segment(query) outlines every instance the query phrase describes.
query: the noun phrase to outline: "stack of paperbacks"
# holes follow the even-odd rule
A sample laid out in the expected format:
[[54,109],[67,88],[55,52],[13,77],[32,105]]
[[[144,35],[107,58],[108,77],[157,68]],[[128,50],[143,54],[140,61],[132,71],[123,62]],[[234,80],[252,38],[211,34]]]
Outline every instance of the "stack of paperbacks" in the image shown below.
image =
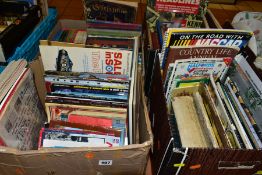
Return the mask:
[[47,46],[40,45],[40,50],[45,72],[44,76],[47,92],[45,107],[48,117],[49,127],[42,128],[39,141],[39,148],[44,147],[104,147],[121,146],[137,142],[134,140],[136,133],[135,125],[136,101],[138,50],[141,31],[141,26],[134,23],[137,7],[137,3],[124,3],[120,1],[117,3],[109,1],[84,1],[87,26],[86,30],[75,30],[66,29],[57,33],[54,40],[79,44],[85,44],[85,47]]
[[3,146],[13,147],[18,149],[23,150],[37,149],[37,146],[39,134],[38,134],[46,119],[46,115],[45,114],[41,103],[38,96],[34,83],[33,75],[31,71],[27,66],[27,62],[24,60],[10,62],[10,63],[0,75],[1,82],[0,83],[0,145]]
[[250,66],[242,55],[237,52],[246,46],[249,40],[253,36],[251,32],[236,30],[210,30],[200,29],[196,30],[168,28],[167,32],[160,56],[164,82],[163,86],[170,116],[171,126],[177,147],[194,147],[248,149],[262,149],[262,128],[261,111],[262,107],[261,92],[261,82]]

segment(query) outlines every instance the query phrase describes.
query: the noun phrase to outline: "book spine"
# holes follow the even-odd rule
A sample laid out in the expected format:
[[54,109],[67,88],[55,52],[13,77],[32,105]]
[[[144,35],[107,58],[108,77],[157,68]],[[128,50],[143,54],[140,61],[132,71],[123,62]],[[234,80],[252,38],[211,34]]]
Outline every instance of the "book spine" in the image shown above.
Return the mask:
[[128,89],[121,89],[106,87],[99,87],[89,86],[73,85],[56,84],[52,84],[51,88],[48,88],[47,91],[48,93],[53,92],[57,90],[65,90],[78,91],[89,92],[104,93],[113,94],[117,94],[122,92],[124,93],[128,93]]
[[162,47],[163,43],[163,37],[161,27],[161,22],[158,20],[157,19],[156,26],[156,31],[158,35],[159,41],[159,43]]
[[162,51],[160,55],[160,66],[163,68],[164,67],[163,64],[166,52],[166,48],[169,32],[167,31],[166,30],[165,35],[163,41],[162,47]]
[[42,146],[43,134],[44,128],[41,128],[40,132],[39,133],[38,147],[39,150]]
[[90,106],[88,105],[101,106],[107,106],[117,108],[126,108],[127,106],[127,104],[122,102],[113,101],[99,100],[88,99],[74,98],[69,98],[57,97],[53,97],[47,96],[46,98],[46,102],[49,103],[69,104],[79,105],[83,105]]

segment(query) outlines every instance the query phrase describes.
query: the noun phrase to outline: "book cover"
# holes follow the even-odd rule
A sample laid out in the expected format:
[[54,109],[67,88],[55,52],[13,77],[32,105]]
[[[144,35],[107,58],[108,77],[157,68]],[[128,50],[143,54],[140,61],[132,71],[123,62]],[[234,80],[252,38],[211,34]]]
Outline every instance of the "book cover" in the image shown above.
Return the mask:
[[111,147],[120,146],[120,136],[109,135],[104,133],[100,133],[94,132],[95,133],[78,130],[53,129],[43,129],[40,143],[41,147],[54,148],[78,147]]
[[169,78],[165,81],[168,82],[167,86],[166,97],[168,100],[169,94],[172,88],[176,87],[176,80],[181,80],[191,78],[199,78],[203,79],[204,77],[208,78],[211,74],[217,78],[219,78],[227,73],[227,71],[232,61],[232,58],[197,58],[193,59],[184,59],[178,60],[173,64],[174,68]]
[[73,80],[79,80],[96,81],[100,81],[116,83],[127,83],[129,82],[129,78],[127,75],[113,74],[107,74],[88,72],[69,72],[51,71],[45,71],[45,78],[48,77],[47,80],[49,81],[60,82],[60,83],[64,81],[67,83],[71,82],[71,79],[73,82],[77,82]]
[[136,9],[135,7],[119,3],[116,1],[96,0],[83,0],[84,4],[85,18],[88,20],[101,20],[118,22],[129,23],[134,23],[136,19]]
[[49,89],[49,85],[50,87],[52,84],[56,84],[75,85],[85,86],[96,87],[110,88],[123,89],[127,89],[129,88],[129,84],[127,81],[123,81],[117,80],[119,81],[111,80],[100,80],[93,77],[87,78],[76,76],[75,77],[73,76],[69,77],[60,75],[46,75],[44,76],[45,82],[47,87],[45,88]]
[[163,68],[164,66],[166,61],[167,53],[169,52],[169,48],[172,46],[186,47],[195,46],[203,46],[208,47],[212,46],[233,47],[237,47],[241,49],[246,46],[250,38],[252,37],[253,33],[248,31],[237,30],[221,29],[197,29],[193,30],[191,29],[183,29],[169,28],[166,33],[165,35],[165,39],[163,43],[161,57],[162,63],[161,61]]
[[[69,104],[50,103],[45,103],[46,111],[48,118],[49,122],[53,116],[60,116],[61,112],[61,111],[65,111],[68,115],[68,113],[81,114],[86,114],[88,113],[97,116],[103,116],[107,118],[118,117],[122,118],[126,118],[126,116],[127,108],[113,107],[92,106],[75,105]],[[78,111],[79,112],[74,112],[74,111]],[[58,113],[55,112],[58,111]],[[59,118],[57,119],[60,120]]]
[[80,105],[89,106],[108,107],[125,108],[127,107],[127,103],[123,102],[112,101],[100,100],[91,99],[85,98],[75,98],[71,97],[53,96],[47,95],[45,100],[47,104],[48,103],[56,103],[63,104]]
[[199,121],[197,112],[193,101],[193,97],[189,96],[177,96],[179,97],[174,97],[172,100],[172,106],[174,111],[177,124],[180,136],[181,142],[183,147],[200,147],[202,148],[209,147],[209,141],[206,137],[202,128],[200,121]]
[[167,57],[166,62],[163,69],[163,79],[165,80],[168,68],[170,63],[175,63],[176,60],[183,59],[205,58],[218,58],[227,57],[234,58],[237,54],[239,52],[239,48],[235,47],[215,46],[187,46],[189,47],[183,46],[174,46],[170,47]]
[[133,51],[128,50],[112,49],[90,48],[70,47],[54,46],[50,46],[40,45],[40,50],[45,72],[46,71],[51,70],[51,71],[74,72],[90,72],[95,73],[118,74],[122,74],[130,76],[131,70],[131,66],[133,61],[132,59]]
[[169,12],[187,14],[196,14],[200,13],[201,8],[205,9],[207,6],[208,2],[205,0],[179,0],[181,1],[175,0],[168,1],[160,0],[156,0],[155,5],[155,9],[160,12]]

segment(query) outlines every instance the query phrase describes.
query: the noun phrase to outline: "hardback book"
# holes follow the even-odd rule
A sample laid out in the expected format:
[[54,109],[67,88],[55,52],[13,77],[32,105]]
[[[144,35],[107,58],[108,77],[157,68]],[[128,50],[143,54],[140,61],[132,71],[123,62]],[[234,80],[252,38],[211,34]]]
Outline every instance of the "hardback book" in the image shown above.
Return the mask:
[[134,3],[120,1],[102,0],[83,0],[84,6],[85,18],[88,20],[99,20],[110,21],[128,23],[135,23],[136,17],[137,5]]

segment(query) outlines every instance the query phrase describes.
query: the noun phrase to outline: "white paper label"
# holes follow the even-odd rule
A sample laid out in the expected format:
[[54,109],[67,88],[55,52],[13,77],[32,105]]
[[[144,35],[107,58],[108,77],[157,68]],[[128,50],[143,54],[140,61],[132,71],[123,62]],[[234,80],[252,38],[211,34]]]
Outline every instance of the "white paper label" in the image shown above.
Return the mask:
[[111,166],[112,164],[112,160],[99,160],[99,165],[106,166]]

